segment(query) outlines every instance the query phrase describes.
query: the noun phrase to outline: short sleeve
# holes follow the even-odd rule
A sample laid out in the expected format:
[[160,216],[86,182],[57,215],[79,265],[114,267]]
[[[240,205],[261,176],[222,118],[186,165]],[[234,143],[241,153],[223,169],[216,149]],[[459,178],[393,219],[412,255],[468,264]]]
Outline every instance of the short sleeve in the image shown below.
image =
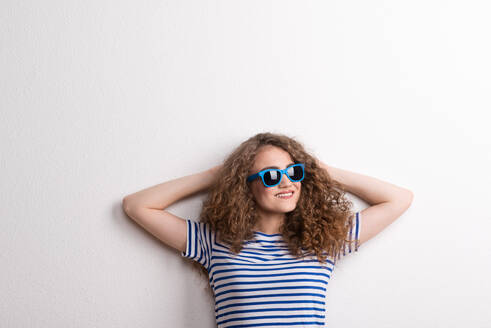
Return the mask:
[[360,237],[361,217],[361,212],[359,211],[351,215],[352,225],[348,232],[346,239],[353,241],[351,243],[345,242],[344,243],[338,258],[341,258],[354,252],[357,252],[359,248]]
[[212,232],[208,223],[202,222],[196,222],[190,219],[186,219],[187,229],[186,246],[186,250],[183,252],[181,252],[181,256],[191,259],[200,263],[209,271],[211,261],[212,247],[214,238],[214,234]]

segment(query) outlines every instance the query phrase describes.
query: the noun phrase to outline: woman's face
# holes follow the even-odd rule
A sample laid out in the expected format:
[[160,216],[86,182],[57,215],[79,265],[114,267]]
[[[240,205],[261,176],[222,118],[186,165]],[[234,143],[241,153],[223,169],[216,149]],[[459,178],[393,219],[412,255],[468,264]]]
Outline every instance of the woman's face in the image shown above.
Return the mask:
[[[255,200],[258,205],[263,212],[273,214],[290,212],[295,209],[297,203],[300,196],[301,186],[301,182],[292,182],[284,173],[279,184],[273,187],[265,187],[260,176],[250,182],[250,187]],[[294,163],[289,153],[278,147],[268,145],[262,147],[256,156],[254,165],[249,172],[249,176],[267,168],[275,168],[284,169]],[[286,192],[293,191],[292,197],[288,198],[278,198],[277,194]]]

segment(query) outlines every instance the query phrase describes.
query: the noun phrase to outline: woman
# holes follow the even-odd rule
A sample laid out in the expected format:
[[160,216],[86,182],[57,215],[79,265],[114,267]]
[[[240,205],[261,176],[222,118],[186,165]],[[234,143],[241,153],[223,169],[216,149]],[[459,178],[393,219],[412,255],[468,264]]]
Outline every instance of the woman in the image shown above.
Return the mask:
[[[359,246],[381,231],[397,218],[410,206],[413,196],[411,191],[371,177],[327,166],[308,153],[300,142],[282,134],[260,133],[245,141],[230,154],[223,164],[202,172],[172,180],[125,197],[123,202],[125,213],[166,244],[179,250],[182,256],[190,259],[208,275],[210,288],[215,300],[215,314],[218,327],[246,327],[279,325],[301,327],[323,326],[325,322],[326,287],[337,260],[357,250]],[[198,221],[181,218],[163,209],[185,197],[204,190],[208,192]],[[355,194],[372,205],[361,211],[353,212],[351,201],[344,196],[346,191]]]

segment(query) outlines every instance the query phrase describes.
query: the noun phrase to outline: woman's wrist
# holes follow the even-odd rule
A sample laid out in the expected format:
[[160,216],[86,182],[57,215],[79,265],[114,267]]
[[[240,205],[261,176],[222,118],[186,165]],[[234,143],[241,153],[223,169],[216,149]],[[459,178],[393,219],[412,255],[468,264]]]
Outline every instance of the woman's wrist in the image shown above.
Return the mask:
[[211,173],[215,175],[218,171],[222,168],[223,164],[219,164],[221,165],[218,165],[211,167],[208,171]]

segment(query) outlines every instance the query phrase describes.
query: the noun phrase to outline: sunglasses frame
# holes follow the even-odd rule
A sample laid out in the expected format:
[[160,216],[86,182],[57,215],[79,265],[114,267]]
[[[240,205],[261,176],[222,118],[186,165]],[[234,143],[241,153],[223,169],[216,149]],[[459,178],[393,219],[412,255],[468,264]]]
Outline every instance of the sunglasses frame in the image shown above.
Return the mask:
[[[266,169],[259,172],[255,174],[251,175],[247,178],[247,182],[248,182],[252,181],[258,177],[261,177],[262,182],[265,187],[273,187],[278,185],[281,183],[283,175],[284,174],[293,182],[299,182],[303,180],[305,176],[305,165],[302,163],[298,163],[291,165],[284,169]],[[266,185],[265,181],[264,180],[264,174],[270,171],[278,171],[280,172],[280,176],[279,180],[276,184],[272,185]],[[292,178],[287,174],[288,169],[295,166],[299,166],[302,168],[302,172],[303,174],[301,179],[297,180],[292,180]]]

